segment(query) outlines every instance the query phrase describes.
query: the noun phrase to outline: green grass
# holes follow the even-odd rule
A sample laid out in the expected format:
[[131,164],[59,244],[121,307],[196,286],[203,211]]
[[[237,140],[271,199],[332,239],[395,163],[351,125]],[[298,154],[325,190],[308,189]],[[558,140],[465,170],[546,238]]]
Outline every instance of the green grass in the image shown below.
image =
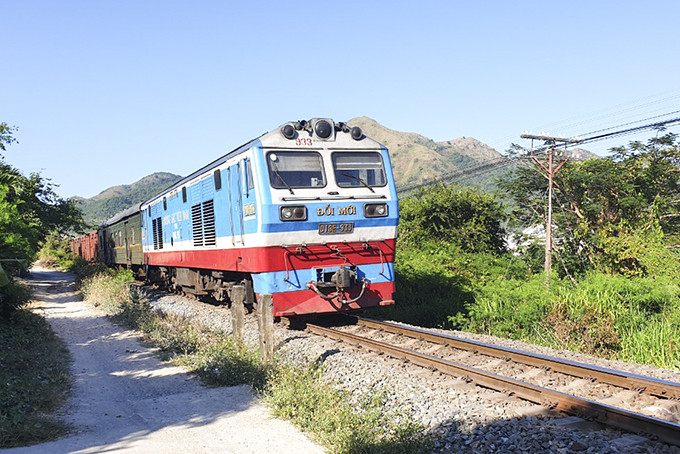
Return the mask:
[[474,301],[467,306],[468,330],[517,339],[557,348],[563,348],[610,358],[680,370],[680,285],[672,277],[630,277],[592,272],[580,278],[575,285],[565,279],[553,279],[550,289],[546,289],[543,276],[537,275],[527,280],[506,280],[488,284],[477,293]]
[[292,421],[333,453],[400,453],[429,452],[432,446],[431,441],[424,433],[424,428],[405,415],[387,412],[383,408],[385,396],[367,396],[349,399],[348,395],[322,380],[322,370],[318,366],[291,367],[277,361],[273,364],[263,363],[257,350],[248,346],[236,344],[228,335],[179,316],[154,312],[146,301],[135,292],[130,292],[126,277],[103,274],[84,281],[86,300],[100,307],[127,324],[141,331],[162,350],[164,356],[199,376],[210,386],[229,386],[246,384],[262,395],[272,408],[275,415]]
[[132,297],[129,284],[131,284],[134,280],[132,272],[128,270],[114,272],[109,269],[99,272],[98,266],[86,264],[88,262],[79,263],[81,268],[76,270],[76,274],[80,281],[80,288],[83,294],[83,298],[87,301],[107,312],[113,314],[118,312]]
[[332,452],[339,453],[405,453],[428,452],[432,449],[432,442],[423,432],[423,427],[403,414],[384,411],[384,395],[361,396],[357,398],[337,389],[322,380],[322,369],[314,367],[303,369],[281,366],[273,372],[265,392],[265,398],[272,408],[275,415],[290,420],[306,431],[311,432],[318,441]]
[[70,389],[71,379],[69,368],[70,355],[63,341],[56,336],[45,319],[26,310],[15,311],[8,319],[0,319],[0,447],[4,448],[29,445],[51,440],[64,435],[69,430],[65,424],[48,416],[63,404]]
[[531,274],[527,265],[520,257],[479,253],[466,253],[453,243],[426,241],[412,245],[405,241],[398,244],[395,264],[396,282],[396,304],[372,311],[374,315],[427,327],[449,328],[494,335],[561,349],[567,349],[609,358],[680,370],[680,286],[676,275],[663,275],[648,277],[616,275],[593,271],[577,277],[576,282],[554,276],[548,290],[544,274]]

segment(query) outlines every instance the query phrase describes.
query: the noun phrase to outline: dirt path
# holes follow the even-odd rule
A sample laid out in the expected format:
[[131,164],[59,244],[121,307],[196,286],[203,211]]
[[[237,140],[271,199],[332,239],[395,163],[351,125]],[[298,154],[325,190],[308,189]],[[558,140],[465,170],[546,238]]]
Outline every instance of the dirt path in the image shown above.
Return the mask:
[[160,361],[151,346],[144,344],[136,333],[112,324],[107,318],[79,300],[73,292],[73,278],[68,274],[34,268],[31,282],[40,305],[39,311],[47,318],[55,331],[68,345],[73,357],[72,371],[74,378],[73,395],[59,415],[75,428],[71,435],[57,441],[30,447],[0,450],[0,453],[92,453],[96,452],[173,453],[320,453],[324,450],[311,442],[289,423],[271,417],[266,407],[255,398],[247,386],[220,388],[207,388],[179,368]]

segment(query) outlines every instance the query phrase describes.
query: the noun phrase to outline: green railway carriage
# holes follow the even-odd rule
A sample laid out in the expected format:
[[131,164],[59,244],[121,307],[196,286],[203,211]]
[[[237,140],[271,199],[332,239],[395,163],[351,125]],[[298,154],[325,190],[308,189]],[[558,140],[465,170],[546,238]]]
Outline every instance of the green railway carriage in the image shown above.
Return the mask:
[[116,215],[100,225],[99,234],[99,241],[102,259],[107,265],[117,265],[130,267],[143,265],[142,237],[141,226],[141,217],[139,209],[140,204],[135,204],[134,206]]

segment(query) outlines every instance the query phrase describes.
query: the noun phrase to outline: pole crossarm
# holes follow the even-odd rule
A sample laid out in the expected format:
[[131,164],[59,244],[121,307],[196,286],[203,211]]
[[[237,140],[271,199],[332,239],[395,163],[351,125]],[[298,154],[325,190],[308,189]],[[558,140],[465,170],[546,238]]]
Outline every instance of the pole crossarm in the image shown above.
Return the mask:
[[557,137],[550,136],[546,135],[536,135],[525,133],[520,135],[521,138],[526,139],[542,140],[551,143],[560,142],[565,143],[569,143],[574,144],[582,142],[582,139],[573,138]]

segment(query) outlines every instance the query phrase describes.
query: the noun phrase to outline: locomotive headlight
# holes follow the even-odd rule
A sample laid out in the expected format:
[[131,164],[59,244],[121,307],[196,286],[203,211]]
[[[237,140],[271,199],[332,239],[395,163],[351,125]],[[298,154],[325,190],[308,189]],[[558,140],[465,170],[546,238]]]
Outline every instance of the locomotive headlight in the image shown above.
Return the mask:
[[330,119],[315,118],[310,120],[311,125],[311,130],[316,138],[326,141],[326,140],[330,141],[335,140],[335,123]]
[[376,217],[384,217],[388,215],[388,208],[387,204],[383,203],[374,203],[370,204],[364,204],[364,211],[365,217],[371,218]]
[[283,221],[303,221],[307,219],[307,210],[305,206],[281,206],[280,209],[280,219]]
[[320,120],[315,123],[314,130],[315,134],[322,139],[326,139],[330,137],[333,131],[333,126],[328,121],[324,120]]
[[293,124],[287,123],[289,124],[286,124],[281,128],[281,132],[284,137],[289,140],[295,138],[297,134],[295,126]]

